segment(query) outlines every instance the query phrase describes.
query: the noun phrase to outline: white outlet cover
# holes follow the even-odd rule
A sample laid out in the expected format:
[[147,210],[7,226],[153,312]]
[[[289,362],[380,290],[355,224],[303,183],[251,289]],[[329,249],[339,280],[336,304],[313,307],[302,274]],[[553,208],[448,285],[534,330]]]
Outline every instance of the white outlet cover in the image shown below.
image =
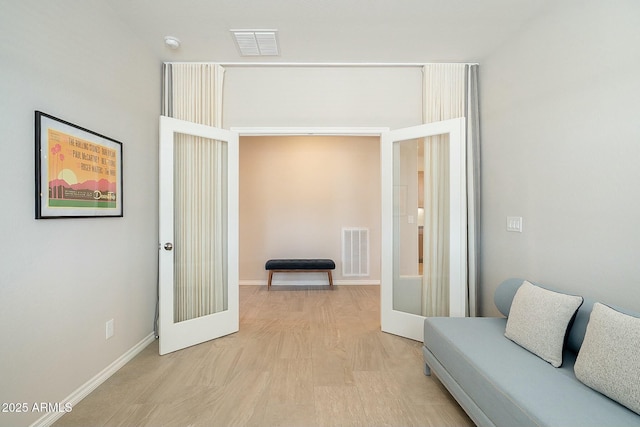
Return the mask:
[[506,225],[507,231],[514,232],[522,232],[523,221],[523,217],[508,216],[507,218]]
[[106,339],[113,337],[114,333],[114,321],[115,320],[111,319],[110,320],[106,322]]

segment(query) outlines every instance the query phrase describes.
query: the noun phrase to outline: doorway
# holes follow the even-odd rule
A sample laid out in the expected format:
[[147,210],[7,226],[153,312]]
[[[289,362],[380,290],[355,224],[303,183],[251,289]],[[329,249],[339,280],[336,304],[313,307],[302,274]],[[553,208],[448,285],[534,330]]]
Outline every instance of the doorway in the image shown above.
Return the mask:
[[[380,284],[380,159],[379,136],[363,135],[245,135],[240,137],[240,239],[240,284],[264,284],[266,277],[264,266],[266,260],[274,258],[327,258],[335,260],[337,267],[334,276],[338,284]],[[368,229],[368,274],[357,275],[350,271],[343,271],[342,235],[344,228]],[[309,285],[327,285],[326,274],[316,273],[274,275],[274,283],[283,285],[299,283]]]
[[[450,315],[464,316],[466,311],[466,240],[462,237],[466,228],[465,179],[465,119],[455,119],[391,131],[385,128],[367,129],[350,128],[340,129],[262,128],[231,128],[242,136],[261,135],[366,135],[375,136],[380,148],[380,182],[382,206],[381,229],[382,236],[379,247],[381,252],[381,316],[382,330],[416,340],[421,340],[422,321],[423,316],[407,312],[394,306],[400,284],[399,270],[395,265],[399,258],[398,232],[395,225],[399,207],[397,191],[399,187],[395,181],[395,171],[399,168],[392,152],[399,146],[394,143],[406,140],[414,140],[441,135],[445,136],[447,143],[444,149],[447,153],[449,175],[446,179],[451,190],[446,201],[449,226],[444,237],[447,241],[447,280],[446,285],[450,290],[447,294]],[[415,253],[419,252],[415,244]]]
[[[442,237],[448,250],[445,285],[450,303],[450,315],[463,316],[466,310],[465,290],[466,250],[462,237],[466,228],[466,206],[464,202],[465,120],[461,118],[389,131],[379,130],[379,148],[380,178],[377,186],[366,180],[358,185],[344,186],[345,181],[353,185],[354,180],[344,177],[335,179],[339,189],[350,188],[352,195],[369,188],[380,188],[381,212],[381,284],[381,330],[420,341],[423,317],[398,309],[395,296],[401,283],[401,271],[397,266],[400,255],[398,221],[404,202],[399,181],[401,157],[396,155],[402,141],[438,136],[446,136],[446,145],[437,144],[447,152],[448,166],[447,186],[451,188],[444,203],[447,208],[446,221],[450,224]],[[221,312],[206,313],[186,322],[176,319],[173,308],[176,295],[174,269],[176,258],[161,257],[160,296],[161,354],[221,336],[202,324],[209,322],[211,326],[226,324],[236,325],[239,319],[238,304],[239,268],[237,260],[239,240],[237,221],[239,187],[237,183],[239,151],[238,136],[241,132],[235,130],[227,131],[161,116],[161,178],[161,197],[161,209],[160,224],[161,235],[171,236],[175,224],[173,216],[176,195],[173,183],[176,176],[172,171],[175,165],[173,147],[185,144],[175,140],[179,135],[188,135],[212,140],[206,144],[224,144],[224,152],[235,153],[224,156],[223,164],[227,164],[229,169],[222,181],[227,200],[224,217],[229,219],[228,224],[235,224],[227,230],[228,239],[220,235],[230,249],[224,250],[222,266],[226,266],[227,278],[222,285],[226,286],[228,298],[226,308]],[[307,155],[292,163],[303,171],[318,160]],[[267,186],[264,192],[267,196],[283,190],[289,198],[299,199],[297,192]],[[332,210],[321,203],[309,212],[317,219]],[[244,131],[244,135],[284,135],[282,129],[275,131]],[[324,161],[328,164],[333,157],[339,162],[343,158],[344,142],[332,141],[340,146],[340,152]],[[326,130],[301,132],[306,135],[338,135],[343,134]],[[304,186],[297,191],[314,196],[315,186]],[[346,169],[350,174],[357,169],[352,160]],[[259,153],[265,154],[265,142],[258,142]],[[174,245],[170,241],[163,246],[170,253]],[[371,135],[371,130],[351,132],[362,135]],[[224,316],[232,316],[231,322],[220,322]],[[253,215],[260,216],[260,209],[250,209]],[[301,143],[293,141],[294,154]],[[320,176],[331,176],[330,168]],[[305,247],[309,246],[308,239],[301,239]],[[364,142],[372,146],[377,138]],[[196,138],[194,148],[203,144]],[[289,134],[301,135],[300,129]],[[317,227],[321,234],[325,231],[323,227]],[[274,150],[276,158],[283,155]],[[331,181],[322,178],[320,184]],[[203,169],[208,176],[209,166]],[[165,340],[162,344],[164,334],[169,335]],[[304,223],[305,228],[315,228]],[[282,171],[286,179],[288,171]],[[288,177],[293,181],[298,177]],[[425,150],[428,144],[425,139]]]

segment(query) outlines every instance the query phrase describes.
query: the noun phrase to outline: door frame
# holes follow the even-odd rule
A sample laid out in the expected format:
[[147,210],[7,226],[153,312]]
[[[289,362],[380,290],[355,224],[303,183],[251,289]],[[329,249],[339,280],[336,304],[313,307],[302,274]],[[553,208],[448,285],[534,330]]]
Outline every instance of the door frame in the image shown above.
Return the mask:
[[240,137],[245,136],[315,136],[319,135],[330,136],[380,136],[391,129],[387,127],[230,127],[229,130],[238,133]]
[[[334,136],[355,137],[370,136],[378,138],[378,150],[380,151],[382,144],[382,135],[386,132],[390,131],[390,127],[265,127],[237,127],[231,126],[228,130],[238,133],[240,139],[244,136]],[[380,280],[372,281],[372,284],[381,284]]]
[[[389,292],[385,293],[385,280],[392,280],[391,274],[385,266],[384,258],[389,255],[384,247],[393,248],[392,234],[385,232],[387,226],[392,227],[391,223],[385,226],[384,220],[392,221],[392,212],[387,212],[392,204],[392,195],[386,194],[385,185],[386,174],[393,171],[386,172],[385,159],[386,155],[384,135],[392,131],[389,127],[230,127],[229,130],[239,133],[239,137],[248,136],[374,136],[379,138],[380,161],[381,167],[381,182],[380,182],[382,198],[381,203],[382,222],[381,227],[380,251],[381,257],[380,271],[381,315],[381,331],[390,333],[421,341],[423,333],[415,327],[418,319],[424,319],[424,317],[392,310],[392,296],[386,295],[392,292],[392,288],[389,284]],[[402,322],[407,317],[412,319],[410,329],[397,331],[393,328],[386,327],[390,320],[387,312],[391,312],[391,320],[397,323],[397,313]],[[465,120],[463,118],[437,122],[443,125],[447,132],[440,133],[448,133],[451,125],[458,127],[463,133]],[[466,294],[455,295],[454,298],[458,301],[453,312],[457,313],[461,303],[464,307],[466,299]],[[466,205],[466,192],[461,192],[461,199],[452,207]],[[466,248],[466,234],[462,233],[460,244]],[[466,180],[451,185],[460,185],[466,189]],[[458,270],[462,276],[462,269],[466,275],[466,263]],[[421,126],[420,125],[397,129],[397,130],[410,129]],[[464,151],[466,147],[462,141],[463,146],[458,148]],[[465,169],[463,156],[463,163],[459,166]],[[391,205],[387,201],[391,199]]]

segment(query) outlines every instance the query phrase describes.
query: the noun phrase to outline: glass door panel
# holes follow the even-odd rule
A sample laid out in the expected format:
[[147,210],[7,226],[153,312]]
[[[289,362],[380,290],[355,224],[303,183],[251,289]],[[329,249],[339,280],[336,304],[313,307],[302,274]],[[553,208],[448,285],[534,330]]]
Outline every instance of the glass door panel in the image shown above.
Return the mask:
[[227,142],[182,134],[176,134],[174,149],[174,322],[179,322],[220,312],[226,310],[228,305],[227,254]]
[[393,142],[393,157],[394,170],[393,177],[394,205],[393,218],[394,224],[393,245],[395,249],[393,255],[394,260],[393,277],[394,282],[393,305],[394,310],[416,314],[420,314],[421,289],[421,278],[419,256],[419,235],[418,212],[419,199],[418,188],[418,172],[420,168],[419,149],[421,145],[420,140],[411,139]]

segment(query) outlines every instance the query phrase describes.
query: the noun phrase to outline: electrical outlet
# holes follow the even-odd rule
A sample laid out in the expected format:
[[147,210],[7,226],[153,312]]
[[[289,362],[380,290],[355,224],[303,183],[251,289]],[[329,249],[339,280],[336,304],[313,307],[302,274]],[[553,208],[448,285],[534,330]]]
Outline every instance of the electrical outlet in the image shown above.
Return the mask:
[[113,337],[114,333],[114,319],[111,319],[106,322],[106,339]]
[[507,217],[507,231],[516,232],[522,232],[523,218],[521,217]]

